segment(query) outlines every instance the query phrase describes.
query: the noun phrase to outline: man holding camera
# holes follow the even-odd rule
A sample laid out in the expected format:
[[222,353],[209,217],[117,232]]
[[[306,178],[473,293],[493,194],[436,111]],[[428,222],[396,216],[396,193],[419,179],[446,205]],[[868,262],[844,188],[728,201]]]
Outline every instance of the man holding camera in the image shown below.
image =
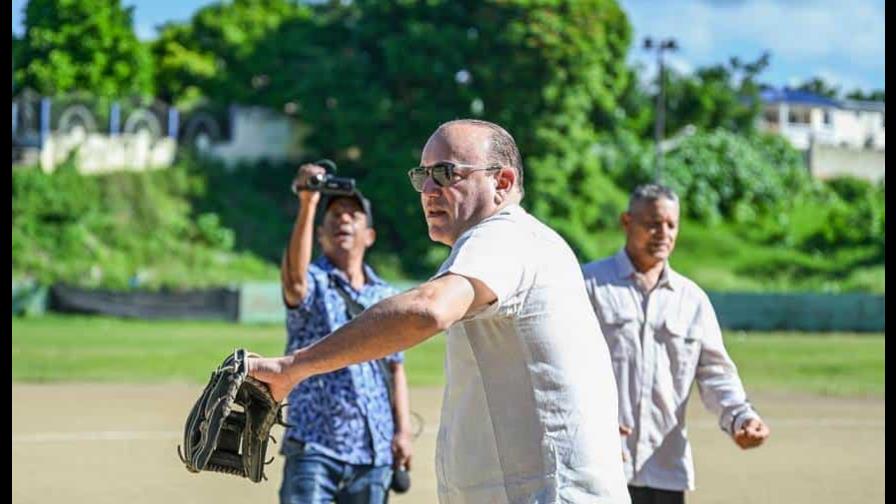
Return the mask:
[[[282,504],[328,503],[379,504],[386,502],[394,468],[409,469],[412,451],[408,393],[402,353],[398,352],[377,361],[367,361],[308,379],[294,388],[288,396],[288,427],[281,452],[286,456],[280,499]],[[375,239],[370,202],[359,192],[326,194],[326,184],[319,184],[327,176],[324,166],[306,163],[300,167],[294,183],[300,206],[281,268],[282,294],[287,310],[287,354],[308,346],[340,327],[360,311],[398,291],[378,277],[364,261],[364,255]],[[325,213],[316,231],[322,255],[312,262],[313,228],[318,207]]]

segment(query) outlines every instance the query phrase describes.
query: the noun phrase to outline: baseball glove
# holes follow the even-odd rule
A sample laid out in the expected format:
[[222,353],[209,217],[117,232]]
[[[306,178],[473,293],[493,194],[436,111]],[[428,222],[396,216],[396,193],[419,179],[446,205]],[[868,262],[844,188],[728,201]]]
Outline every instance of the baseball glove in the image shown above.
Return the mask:
[[184,433],[184,452],[178,445],[178,455],[190,472],[215,471],[245,477],[256,483],[266,478],[264,474],[265,456],[271,429],[275,423],[285,425],[281,416],[282,405],[273,399],[267,385],[247,375],[247,357],[257,357],[243,349],[236,349],[211,375],[210,380],[187,417]]

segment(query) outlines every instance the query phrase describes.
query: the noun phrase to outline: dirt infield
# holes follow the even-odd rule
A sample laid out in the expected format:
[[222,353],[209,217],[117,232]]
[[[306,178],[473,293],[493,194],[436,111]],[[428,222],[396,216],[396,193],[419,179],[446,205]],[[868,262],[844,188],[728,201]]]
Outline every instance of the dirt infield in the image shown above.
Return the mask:
[[[201,387],[193,385],[38,385],[14,384],[13,389],[12,503],[66,502],[98,504],[127,502],[131,504],[275,503],[283,465],[280,456],[267,470],[270,481],[257,484],[224,475],[187,473],[175,454],[185,416]],[[696,397],[692,399],[688,425],[697,467],[697,490],[688,496],[689,504],[884,502],[884,399],[841,399],[765,394],[752,398],[773,429],[772,437],[764,448],[743,453],[723,436]],[[425,431],[416,443],[411,492],[391,498],[393,503],[436,503],[433,461],[441,388],[412,388],[411,405],[426,420]]]

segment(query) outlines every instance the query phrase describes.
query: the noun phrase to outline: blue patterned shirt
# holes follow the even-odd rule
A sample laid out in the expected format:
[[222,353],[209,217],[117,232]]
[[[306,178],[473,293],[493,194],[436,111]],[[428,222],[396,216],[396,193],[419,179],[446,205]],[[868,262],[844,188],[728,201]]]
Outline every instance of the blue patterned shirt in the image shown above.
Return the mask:
[[[293,389],[288,398],[288,422],[295,427],[287,428],[286,437],[301,442],[317,451],[347,463],[356,464],[392,465],[391,444],[394,432],[392,413],[385,377],[376,362],[363,362],[343,369],[309,378]],[[348,321],[347,307],[334,282],[339,282],[352,299],[366,309],[382,299],[396,294],[397,290],[379,278],[367,264],[363,266],[367,283],[357,292],[337,268],[323,255],[308,266],[308,290],[304,300],[295,308],[287,307],[287,353],[291,353],[321,339]],[[403,363],[403,354],[399,352],[386,357],[387,363]]]

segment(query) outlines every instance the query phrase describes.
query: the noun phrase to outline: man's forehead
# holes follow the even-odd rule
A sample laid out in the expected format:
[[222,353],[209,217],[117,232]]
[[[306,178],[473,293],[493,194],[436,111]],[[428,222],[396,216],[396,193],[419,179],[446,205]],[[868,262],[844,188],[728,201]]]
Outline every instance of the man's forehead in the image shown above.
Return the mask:
[[653,215],[669,213],[678,214],[679,210],[679,205],[676,201],[663,197],[653,199],[649,199],[637,200],[633,202],[630,212],[633,213]]
[[430,164],[440,161],[450,161],[462,163],[477,163],[482,161],[488,153],[491,139],[490,131],[486,128],[474,125],[464,124],[443,126],[432,135],[425,146],[422,155],[423,164]]
[[327,207],[327,211],[329,211],[335,207],[342,209],[349,207],[354,210],[364,210],[358,200],[353,197],[347,196],[338,196],[333,198],[328,202]]

